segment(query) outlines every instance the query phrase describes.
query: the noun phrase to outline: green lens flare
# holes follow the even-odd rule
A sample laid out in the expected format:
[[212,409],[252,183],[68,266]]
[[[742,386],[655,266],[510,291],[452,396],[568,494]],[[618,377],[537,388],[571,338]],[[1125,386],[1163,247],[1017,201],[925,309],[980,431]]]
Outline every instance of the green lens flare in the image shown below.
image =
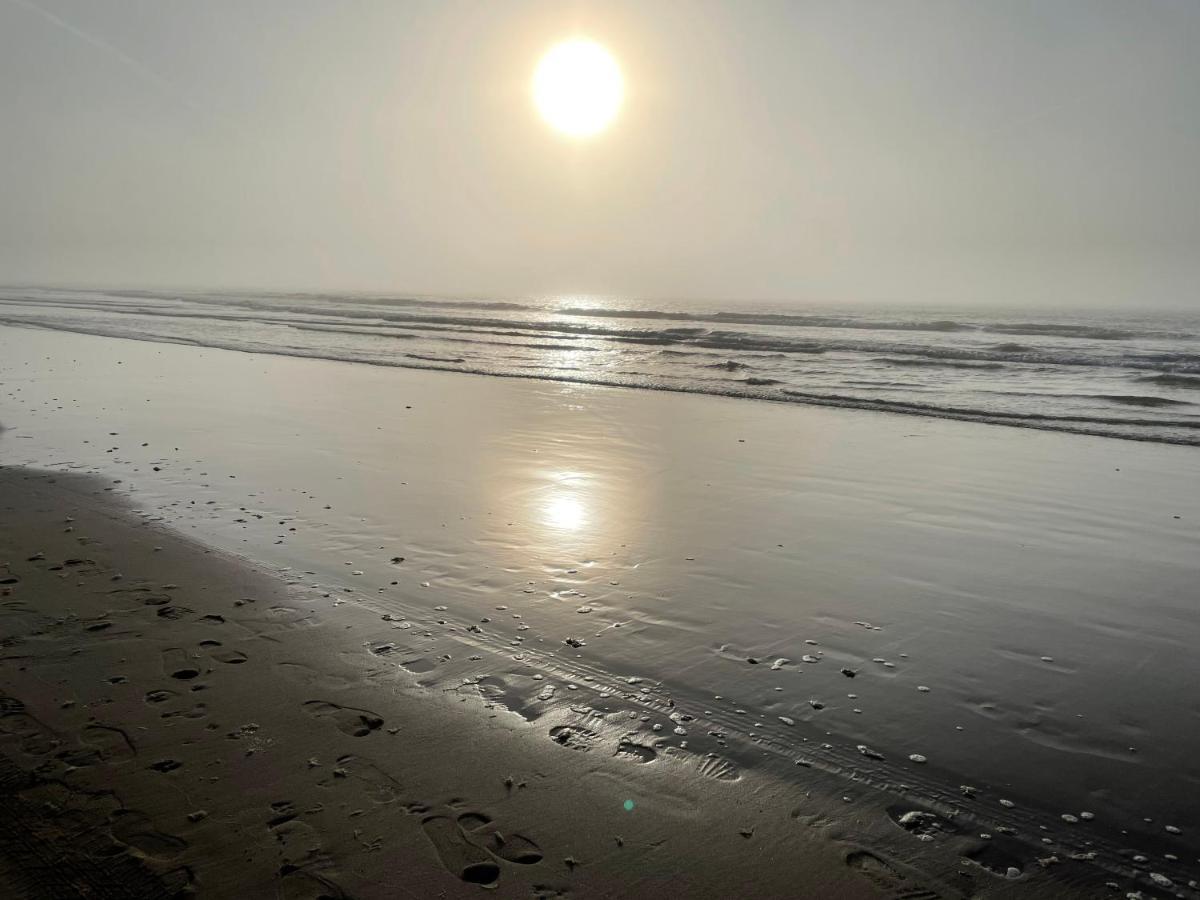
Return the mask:
[[623,804],[624,809],[627,811],[631,811],[634,809],[635,805],[634,801],[631,799],[626,799]]

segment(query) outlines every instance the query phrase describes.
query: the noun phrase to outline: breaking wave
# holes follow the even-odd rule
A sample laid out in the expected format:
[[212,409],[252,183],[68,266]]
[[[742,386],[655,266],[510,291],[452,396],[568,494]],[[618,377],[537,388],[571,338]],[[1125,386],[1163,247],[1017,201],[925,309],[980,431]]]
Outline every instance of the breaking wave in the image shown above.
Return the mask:
[[[1125,317],[1078,315],[1039,320],[1015,316],[640,308],[471,299],[283,293],[189,293],[21,289],[0,291],[0,323],[243,351],[478,374],[569,381],[865,409],[1183,444],[1200,444],[1194,392],[1200,387],[1200,323],[1195,316]],[[1117,407],[1137,408],[1138,416],[1116,414]],[[1020,336],[1020,341],[996,340],[1001,335]]]

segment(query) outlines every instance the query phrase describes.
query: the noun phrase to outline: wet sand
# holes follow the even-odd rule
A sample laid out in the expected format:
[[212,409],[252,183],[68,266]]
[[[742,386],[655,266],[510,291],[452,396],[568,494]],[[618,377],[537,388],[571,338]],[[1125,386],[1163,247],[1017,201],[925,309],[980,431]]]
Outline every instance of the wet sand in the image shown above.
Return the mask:
[[[251,557],[305,596],[330,633],[365,616],[363,629],[337,659],[358,658],[367,673],[341,670],[354,706],[381,716],[378,682],[407,685],[430,710],[448,704],[490,724],[486,740],[517,733],[529,758],[604,772],[619,795],[630,778],[663,778],[663,793],[622,799],[707,810],[681,843],[707,861],[724,824],[753,809],[760,822],[736,825],[725,866],[754,890],[713,880],[710,896],[853,896],[857,889],[902,895],[916,881],[937,896],[1056,896],[1163,889],[1157,875],[1186,897],[1197,867],[1200,717],[1191,688],[1200,672],[1195,656],[1200,463],[1190,449],[845,411],[784,409],[769,404],[394,370],[1,328],[0,460],[100,475],[106,496],[127,495],[140,519],[192,533],[206,546]],[[645,886],[617,881],[573,885],[572,893],[626,896]],[[774,863],[733,858],[767,834]],[[708,874],[679,890],[705,896]],[[694,870],[685,858],[671,878]]]
[[0,817],[0,895],[35,897],[340,897],[476,896],[482,883],[504,897],[629,896],[875,896],[873,884],[916,885],[915,875],[860,848],[849,824],[832,836],[799,823],[793,811],[805,809],[805,786],[749,776],[730,782],[695,777],[693,760],[664,758],[658,766],[637,765],[606,740],[572,750],[545,740],[544,730],[488,706],[475,690],[430,690],[368,649],[383,627],[377,614],[351,603],[333,612],[320,597],[138,519],[96,479],[0,469],[0,615]]

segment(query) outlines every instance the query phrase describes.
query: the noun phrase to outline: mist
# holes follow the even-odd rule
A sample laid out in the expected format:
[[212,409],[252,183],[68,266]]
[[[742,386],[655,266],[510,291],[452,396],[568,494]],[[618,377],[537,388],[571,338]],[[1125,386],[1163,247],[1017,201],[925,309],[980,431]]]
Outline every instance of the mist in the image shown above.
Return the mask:
[[[1200,5],[1183,2],[1117,2],[595,3],[208,2],[0,1],[0,283],[368,291],[485,297],[607,295],[748,303],[1174,307],[1200,307],[1200,103]],[[609,47],[624,72],[627,99],[612,129],[584,143],[553,134],[531,108],[528,83],[537,60],[555,40],[583,33]]]

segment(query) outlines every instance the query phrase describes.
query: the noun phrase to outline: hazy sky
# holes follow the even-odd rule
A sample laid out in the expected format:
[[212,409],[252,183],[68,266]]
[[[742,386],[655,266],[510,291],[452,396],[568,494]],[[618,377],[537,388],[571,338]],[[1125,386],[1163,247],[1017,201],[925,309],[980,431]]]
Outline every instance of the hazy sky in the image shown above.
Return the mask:
[[[1195,0],[1036,0],[808,2],[432,2],[297,0],[0,0],[0,281],[175,286],[246,286],[489,295],[576,293],[672,298],[1073,304],[1200,305],[1200,3]],[[534,112],[528,83],[538,58],[556,40],[582,33],[608,46],[625,73],[627,100],[613,128],[588,142],[556,135]]]

